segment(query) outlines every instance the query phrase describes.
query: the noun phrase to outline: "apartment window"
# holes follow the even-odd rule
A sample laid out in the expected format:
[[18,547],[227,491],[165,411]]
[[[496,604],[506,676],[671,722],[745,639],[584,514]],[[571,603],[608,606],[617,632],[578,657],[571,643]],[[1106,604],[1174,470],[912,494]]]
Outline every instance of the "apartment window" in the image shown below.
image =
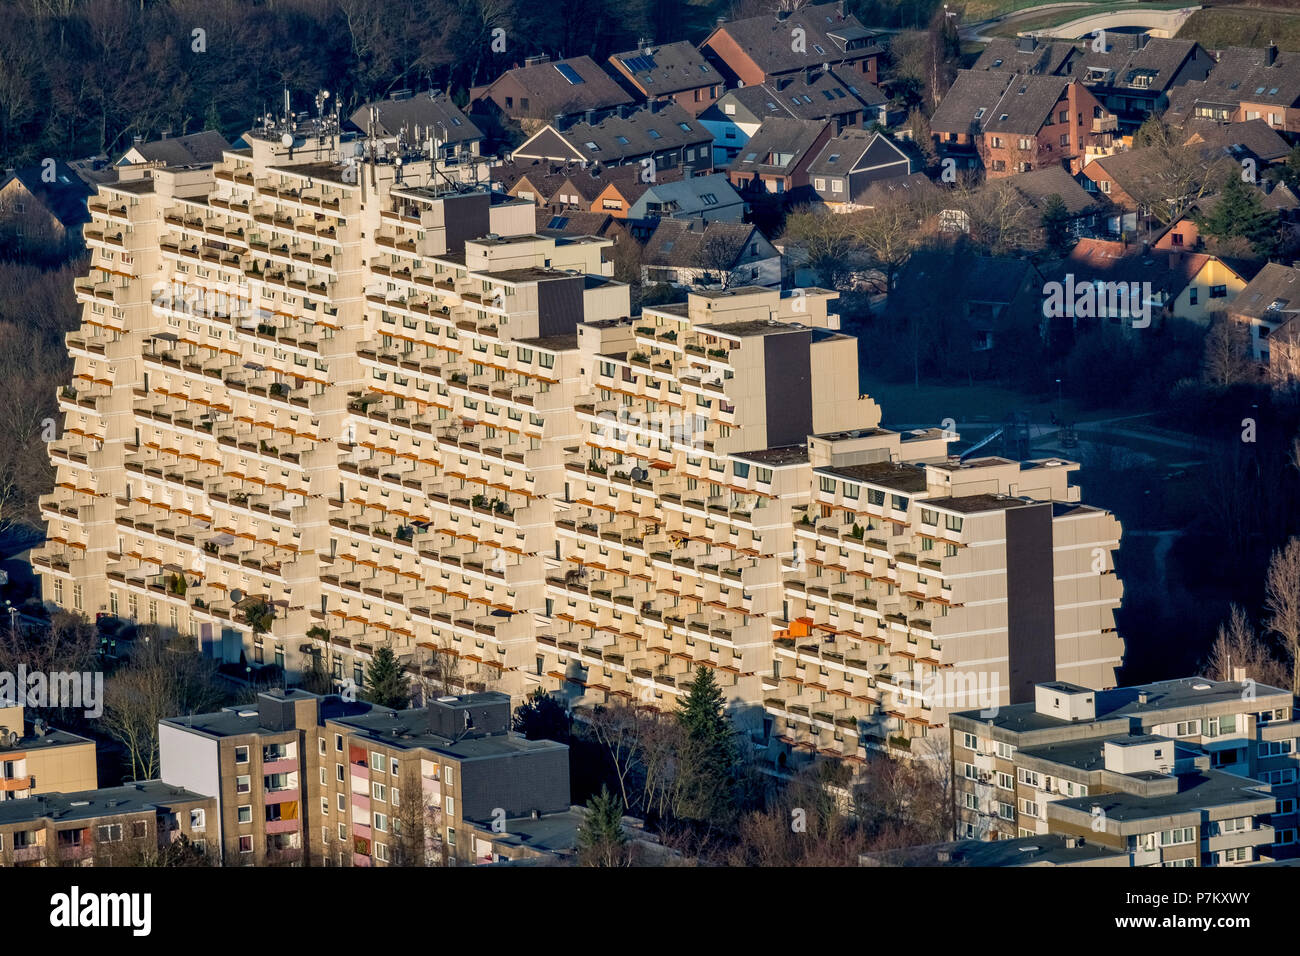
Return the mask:
[[234,748],[235,750],[235,764],[245,764],[249,762],[249,746],[238,746]]
[[445,811],[449,817],[454,817],[454,798],[448,794],[445,798]]
[[383,802],[387,802],[387,788],[381,783],[376,782],[372,784],[372,795],[374,799]]
[[1015,809],[1014,805],[1002,802],[997,803],[999,818],[1009,821],[1014,821],[1015,817]]
[[343,752],[343,737],[339,734],[335,734],[335,748],[336,752]]
[[320,755],[325,755],[327,752],[327,743],[325,737],[318,737],[318,747]]
[[144,821],[134,821],[132,824],[132,839],[142,839],[148,836],[148,824]]
[[346,841],[347,837],[347,828],[346,824],[341,823],[337,825],[337,836],[340,841]]
[[1265,783],[1273,785],[1283,785],[1295,783],[1297,778],[1297,771],[1294,769],[1283,769],[1285,770],[1266,771],[1258,774],[1258,779]]
[[252,835],[241,835],[238,839],[239,854],[248,854],[253,852],[253,839]]
[[963,733],[963,746],[969,750],[978,750],[978,736],[968,733]]
[[1261,742],[1258,746],[1258,757],[1263,758],[1274,757],[1292,753],[1294,746],[1294,741],[1290,739]]
[[377,772],[382,773],[386,772],[386,759],[384,755],[378,752],[371,751],[371,767]]
[[998,757],[1005,760],[1012,760],[1016,751],[1014,746],[1004,742],[995,742],[995,750]]
[[329,815],[330,809],[328,797],[321,797],[321,811],[322,815]]
[[347,800],[345,794],[340,793],[336,795],[337,797],[337,809],[341,812],[346,812],[347,806]]
[[336,777],[337,781],[342,782],[346,780],[344,764],[336,764]]
[[190,810],[190,827],[191,831],[201,831],[205,829],[205,825],[206,817],[204,809],[200,808]]
[[445,782],[448,788],[452,787],[454,780],[454,768],[448,765],[444,770],[444,776]]
[[447,830],[447,842],[449,847],[456,847],[455,836],[455,830],[449,827]]
[[387,844],[377,843],[375,845],[375,859],[382,862],[388,862],[389,857]]
[[1009,790],[1013,790],[1014,786],[1014,781],[1012,775],[999,771],[997,774],[997,785],[999,789]]
[[1276,801],[1275,814],[1287,814],[1294,813],[1296,809],[1296,800],[1293,798],[1284,798]]
[[1195,736],[1199,735],[1201,730],[1201,719],[1195,719],[1175,723],[1175,732],[1174,736],[1178,737]]
[[236,793],[243,794],[251,792],[251,777],[248,775],[241,775],[236,777]]
[[394,776],[397,776],[399,772],[398,763],[397,759],[390,759],[389,764],[389,773]]
[[1186,844],[1196,841],[1196,830],[1193,826],[1162,831],[1159,835],[1159,842],[1161,847]]
[[1041,787],[1041,779],[1038,773],[1022,768],[1019,771],[1019,782],[1037,789]]
[[386,814],[376,812],[373,814],[374,822],[374,827],[377,832],[388,832],[388,818]]
[[251,805],[238,806],[237,813],[237,822],[240,824],[252,823],[252,809]]
[[1241,847],[1239,848],[1231,848],[1222,852],[1221,857],[1221,861],[1225,863],[1233,863],[1246,862],[1253,859],[1251,847]]
[[1039,807],[1036,802],[1024,799],[1019,800],[1020,808],[1020,812],[1025,815],[1036,819],[1039,815]]
[[1284,846],[1291,845],[1297,842],[1297,828],[1286,828],[1275,832],[1274,846]]
[[122,828],[121,824],[110,824],[98,826],[96,832],[96,842],[102,843],[109,842],[119,842],[122,838]]

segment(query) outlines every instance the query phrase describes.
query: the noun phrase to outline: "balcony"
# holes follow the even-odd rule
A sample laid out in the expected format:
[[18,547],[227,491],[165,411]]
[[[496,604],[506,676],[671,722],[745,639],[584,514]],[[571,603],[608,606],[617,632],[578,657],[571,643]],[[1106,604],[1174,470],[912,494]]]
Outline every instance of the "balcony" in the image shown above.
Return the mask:
[[1109,115],[1101,117],[1093,117],[1091,125],[1091,132],[1095,134],[1108,133],[1113,133],[1118,131],[1118,117],[1114,115]]

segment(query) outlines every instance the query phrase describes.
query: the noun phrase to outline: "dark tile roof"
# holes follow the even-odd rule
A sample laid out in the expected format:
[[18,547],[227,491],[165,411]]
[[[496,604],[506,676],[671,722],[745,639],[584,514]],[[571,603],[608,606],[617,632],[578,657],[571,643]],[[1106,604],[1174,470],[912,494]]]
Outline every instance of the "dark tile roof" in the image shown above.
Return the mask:
[[909,160],[908,155],[892,143],[888,137],[878,132],[849,128],[828,141],[809,166],[809,173],[814,175],[845,174],[852,170],[869,168]]
[[1218,60],[1205,80],[1183,84],[1170,93],[1170,109],[1178,115],[1192,116],[1198,102],[1235,107],[1243,101],[1283,107],[1295,106],[1300,99],[1300,52],[1277,51],[1273,64],[1268,63],[1268,50],[1253,48],[1230,48],[1221,52]]
[[760,128],[742,149],[729,168],[735,172],[788,175],[798,163],[814,146],[818,138],[827,127],[827,122],[774,117],[764,120]]
[[[439,91],[376,101],[357,107],[349,121],[358,129],[364,132],[369,130],[371,106],[377,110],[376,135],[382,138],[391,138],[404,131],[409,139],[414,139],[414,128],[435,129],[443,142],[467,142],[483,138],[483,133],[456,105],[449,97]],[[422,133],[421,140],[431,138]]]
[[1052,75],[1064,73],[1069,61],[1079,53],[1076,46],[1068,41],[1045,41],[1033,36],[1011,38],[992,38],[971,69],[984,71],[993,70],[1009,71],[1019,73]]
[[1004,71],[961,71],[931,117],[930,126],[934,133],[959,133],[976,135],[982,131],[993,108],[1017,75]]
[[[662,103],[630,111],[625,115],[613,114],[594,124],[576,123],[558,134],[573,149],[589,161],[607,163],[618,163],[631,158],[647,156],[667,150],[712,143],[712,136],[698,120],[675,103]],[[527,143],[515,152],[527,154]]]
[[206,130],[198,133],[163,139],[151,142],[136,144],[133,148],[142,155],[147,162],[162,162],[169,166],[201,165],[218,163],[222,160],[224,151],[231,147],[218,131]]
[[1025,259],[1005,257],[974,256],[958,251],[924,250],[914,254],[900,272],[893,297],[899,308],[910,308],[913,301],[923,301],[932,295],[936,286],[942,287],[946,299],[953,303],[974,302],[1007,305],[1016,297],[1034,266]]
[[607,213],[555,208],[540,206],[535,211],[537,233],[545,235],[586,235],[603,236],[611,223],[613,218]]
[[1300,269],[1275,263],[1268,263],[1242,290],[1231,303],[1229,311],[1233,314],[1255,319],[1265,319],[1270,322],[1279,324],[1289,320],[1294,311],[1300,308]]
[[[727,33],[768,76],[799,70],[825,62],[851,61],[882,52],[870,30],[866,29],[852,14],[842,16],[839,3],[807,6],[782,18],[769,14],[721,24],[716,29]],[[804,51],[796,51],[791,41],[792,32],[796,27],[804,30],[805,44]]]
[[1093,280],[1124,282],[1150,282],[1151,289],[1177,295],[1214,256],[1175,250],[1155,250],[1136,244],[1128,244],[1118,241],[1082,238],[1067,256],[1050,271],[1057,279],[1071,273],[1078,284]]
[[694,45],[685,40],[614,54],[608,58],[611,64],[620,64],[649,95],[676,93],[710,85],[721,85],[724,80]]
[[1217,123],[1210,120],[1192,118],[1185,125],[1183,131],[1186,135],[1185,144],[1203,144],[1223,149],[1235,158],[1245,155],[1250,155],[1267,164],[1281,159],[1289,154],[1291,147],[1265,120],[1258,118],[1243,122],[1227,123]]
[[694,268],[712,268],[717,266],[717,254],[712,250],[736,248],[736,260],[730,266],[741,260],[755,228],[752,224],[721,222],[702,223],[698,220],[661,219],[643,248],[642,261],[647,266]]
[[[633,99],[590,57],[585,55],[562,60],[545,62],[515,68],[506,72],[485,87],[472,91],[471,100],[480,100],[488,96],[494,87],[506,77],[510,77],[527,92],[530,101],[526,116],[548,119],[556,115],[572,115],[591,110],[610,109],[633,103]],[[576,83],[570,81],[565,74],[571,74],[581,81]],[[515,108],[514,115],[526,115],[521,108]]]
[[872,183],[861,194],[854,197],[854,201],[860,205],[873,207],[889,202],[909,199],[921,196],[939,196],[941,187],[936,186],[924,172],[916,172],[908,176],[893,178]]
[[[1139,34],[1127,35],[1112,32],[1107,34],[1109,42],[1105,52],[1093,50],[1091,43],[1085,45],[1079,57],[1072,61],[1072,76],[1089,86],[1095,83],[1109,87],[1161,92],[1169,88],[1188,59],[1193,56],[1197,48],[1196,41],[1153,37]],[[1148,77],[1147,86],[1140,86],[1139,77]]]
[[41,165],[24,167],[14,170],[0,181],[0,190],[7,186],[16,178],[65,228],[71,228],[89,221],[90,217],[86,203],[93,190],[65,163],[55,161],[53,182],[46,182],[44,178],[45,168]]
[[1041,210],[1053,194],[1060,197],[1069,213],[1077,215],[1098,209],[1100,205],[1097,199],[1085,190],[1065,168],[1060,166],[1051,166],[1017,174],[989,182],[989,187],[1013,188],[1028,205]]

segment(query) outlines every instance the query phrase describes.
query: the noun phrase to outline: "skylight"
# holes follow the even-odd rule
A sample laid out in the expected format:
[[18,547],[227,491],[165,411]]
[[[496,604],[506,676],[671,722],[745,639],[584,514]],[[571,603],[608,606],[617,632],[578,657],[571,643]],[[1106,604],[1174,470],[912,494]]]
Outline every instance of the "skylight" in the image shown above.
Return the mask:
[[584,144],[589,150],[594,151],[599,151],[599,147],[594,141],[589,141]]
[[691,132],[691,128],[688,123],[682,122],[678,123],[679,128],[685,132]]
[[568,63],[558,63],[553,66],[571,85],[581,85],[584,81]]
[[661,138],[661,134],[655,129],[652,128],[647,130],[648,136],[653,139],[657,139]]

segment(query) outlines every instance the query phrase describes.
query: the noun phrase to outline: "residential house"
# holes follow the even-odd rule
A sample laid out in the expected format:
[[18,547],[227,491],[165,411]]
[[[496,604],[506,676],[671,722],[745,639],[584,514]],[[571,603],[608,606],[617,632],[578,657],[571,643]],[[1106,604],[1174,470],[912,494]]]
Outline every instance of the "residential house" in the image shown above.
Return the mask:
[[823,121],[812,121],[784,118],[770,118],[764,122],[758,133],[749,141],[739,157],[731,163],[728,169],[729,181],[742,193],[771,194],[784,195],[793,202],[811,198],[810,165],[833,135],[831,123]]
[[942,156],[965,168],[983,167],[988,177],[998,177],[1052,165],[1065,165],[1074,173],[1093,155],[1111,149],[1115,121],[1083,85],[1067,78],[992,71],[962,71],[932,117],[930,126]]
[[685,41],[658,45],[643,42],[637,50],[611,55],[609,61],[619,78],[642,100],[672,101],[693,115],[697,115],[718,99],[725,90],[725,79],[693,44]]
[[1149,115],[1162,113],[1167,108],[1171,91],[1190,82],[1204,81],[1214,63],[1213,58],[1194,40],[1152,37],[1147,33],[1124,34],[1111,31],[1104,34],[1105,50],[1096,49],[1096,42],[1085,42],[1081,53],[1068,64],[1069,74],[1084,84],[1107,112],[1117,117],[1119,125],[1125,131],[1135,130]]
[[665,283],[688,288],[732,288],[742,286],[779,286],[781,279],[781,255],[754,225],[742,223],[671,219],[660,219],[642,252],[642,276],[645,283]]
[[909,177],[913,171],[912,158],[885,134],[850,128],[829,140],[811,162],[809,168],[813,189],[819,199],[834,211],[847,211],[862,207],[857,201],[873,184],[881,181]]
[[519,125],[526,136],[532,133],[542,124],[564,125],[580,120],[591,123],[634,103],[634,99],[589,56],[580,56],[552,62],[548,56],[540,55],[526,60],[525,65],[506,71],[490,83],[470,90],[470,113],[502,117]]
[[962,250],[924,250],[913,254],[900,271],[888,299],[888,309],[898,316],[914,310],[933,311],[940,302],[946,317],[963,325],[971,352],[982,352],[993,348],[1015,305],[1025,297],[1041,298],[1043,277],[1034,264],[1023,258],[973,256]]
[[1069,41],[1044,39],[1029,34],[1014,37],[994,37],[987,43],[971,69],[982,71],[1000,71],[1027,74],[1065,76],[1070,74],[1072,62],[1081,55],[1075,43]]
[[1249,329],[1251,358],[1266,365],[1270,363],[1270,347],[1272,334],[1291,321],[1300,310],[1300,269],[1272,262],[1266,264],[1245,286],[1233,300],[1227,311],[1230,318],[1242,323]]
[[1045,212],[1052,197],[1060,198],[1069,217],[1069,229],[1073,236],[1087,235],[1104,226],[1106,203],[1095,194],[1088,192],[1064,167],[1050,166],[1017,174],[997,181],[998,184],[1015,190],[1026,208],[1031,209],[1038,216]]
[[678,167],[689,167],[692,173],[712,170],[712,135],[694,117],[675,103],[653,102],[642,108],[609,115],[595,124],[583,122],[573,124],[564,129],[548,124],[518,147],[513,154],[514,160],[539,159],[568,163],[600,163],[606,166],[639,164],[648,174]]
[[1279,133],[1260,118],[1225,123],[1193,118],[1184,125],[1184,145],[1204,147],[1221,151],[1239,161],[1250,159],[1256,163],[1256,172],[1261,172],[1267,166],[1283,162],[1291,151],[1292,147]]
[[23,799],[44,793],[77,791],[93,789],[98,785],[95,742],[87,738],[48,726],[43,719],[26,720],[23,705],[0,706],[0,801]]
[[53,160],[48,160],[40,164],[11,170],[0,179],[0,244],[20,252],[60,256],[71,253],[80,246],[83,226],[91,219],[86,204],[93,190],[67,165]]
[[879,81],[879,63],[883,49],[874,33],[863,25],[851,14],[844,14],[843,2],[811,5],[793,12],[784,11],[719,24],[699,46],[727,78],[729,85],[753,86],[779,76],[795,73],[826,63],[849,74],[861,77],[867,84],[877,85]]
[[115,165],[121,166],[152,163],[168,166],[187,166],[208,165],[221,162],[224,153],[232,147],[218,131],[206,130],[196,133],[173,137],[165,136],[158,140],[146,142],[140,137],[119,159]]
[[1219,53],[1218,60],[1203,81],[1186,83],[1171,93],[1168,118],[1174,121],[1199,118],[1223,122],[1263,119],[1269,126],[1284,133],[1300,133],[1300,53],[1283,51],[1271,44],[1264,48],[1230,48]]
[[421,146],[444,166],[472,162],[479,156],[484,134],[444,92],[430,91],[424,94],[396,93],[386,99],[364,104],[356,109],[350,117],[350,124],[377,143],[389,149],[412,144]]
[[724,166],[733,160],[766,119],[780,117],[807,120],[831,120],[837,133],[851,127],[867,127],[875,123],[885,124],[887,120],[887,99],[876,86],[844,81],[839,74],[828,70],[810,70],[776,79],[772,82],[730,90],[715,104],[700,115],[700,120],[714,136],[715,164]]
[[666,181],[650,184],[632,204],[626,213],[629,220],[653,220],[661,218],[694,219],[708,221],[741,222],[746,210],[746,203],[729,182],[725,173],[714,173],[706,176],[692,177],[672,182]]

